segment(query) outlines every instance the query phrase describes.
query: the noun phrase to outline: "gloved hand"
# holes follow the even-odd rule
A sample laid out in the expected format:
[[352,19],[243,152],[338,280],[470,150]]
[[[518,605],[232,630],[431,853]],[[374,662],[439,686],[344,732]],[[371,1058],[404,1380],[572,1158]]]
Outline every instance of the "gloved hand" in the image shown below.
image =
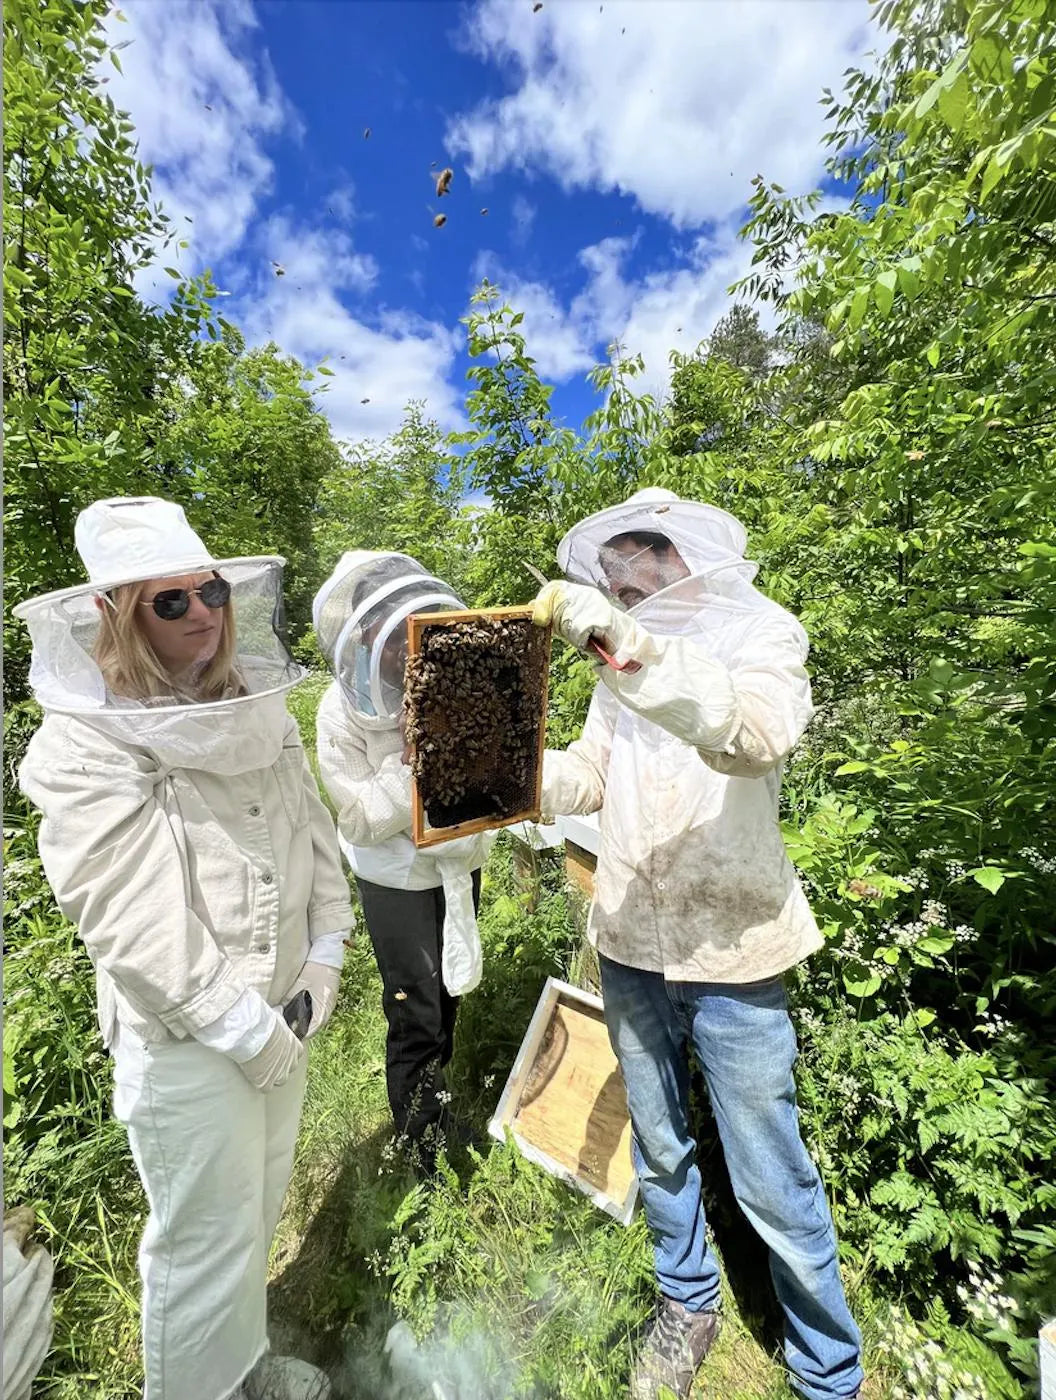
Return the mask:
[[618,609],[596,588],[559,581],[551,581],[541,589],[534,602],[532,620],[537,626],[553,625],[558,634],[575,647],[584,649],[592,636],[611,654],[635,641],[639,630],[633,618]]
[[292,1000],[301,990],[308,990],[312,1000],[312,1018],[304,1041],[310,1040],[328,1021],[335,1007],[341,973],[341,969],[310,961],[306,961],[297,980],[286,996],[286,1001]]
[[274,1028],[262,1049],[246,1061],[239,1063],[239,1067],[249,1082],[262,1092],[266,1092],[285,1083],[296,1068],[305,1051],[302,1044],[287,1025],[280,1014],[276,1011]]

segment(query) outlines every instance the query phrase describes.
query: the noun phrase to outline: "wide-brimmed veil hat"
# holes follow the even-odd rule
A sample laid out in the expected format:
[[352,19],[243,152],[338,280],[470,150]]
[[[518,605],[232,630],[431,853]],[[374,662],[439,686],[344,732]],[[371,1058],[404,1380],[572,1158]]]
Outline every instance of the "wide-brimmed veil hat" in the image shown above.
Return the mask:
[[[640,490],[623,502],[594,513],[571,528],[558,544],[557,559],[562,572],[572,581],[593,585],[615,597],[619,579],[633,575],[635,555],[619,537],[647,537],[642,554],[659,535],[672,544],[689,574],[668,559],[652,570],[653,592],[630,608],[630,614],[647,626],[664,633],[692,633],[704,626],[720,625],[720,619],[735,614],[782,615],[795,630],[800,626],[753,584],[759,565],[745,557],[748,536],[742,523],[724,509],[702,502],[686,500],[668,489],[653,487]],[[665,577],[664,562],[669,566],[669,576]]]
[[397,724],[404,694],[401,657],[406,651],[407,619],[415,613],[461,610],[465,605],[450,585],[428,572],[416,559],[399,552],[356,550],[344,553],[313,601],[313,621],[318,645],[338,683],[346,706],[367,728],[387,728]]
[[276,555],[217,557],[191,527],[181,505],[153,496],[102,499],[82,510],[75,524],[75,544],[88,576],[86,582],[50,592],[18,604],[12,611],[29,626],[33,647],[29,683],[45,710],[89,716],[147,708],[158,718],[169,709],[187,714],[186,696],[123,697],[111,694],[94,655],[101,624],[100,605],[109,607],[110,593],[124,585],[214,572],[230,584],[230,601],[225,610],[235,634],[234,667],[239,678],[238,693],[190,707],[205,710],[284,692],[302,678],[303,670],[293,662],[287,646],[282,591],[283,557]]

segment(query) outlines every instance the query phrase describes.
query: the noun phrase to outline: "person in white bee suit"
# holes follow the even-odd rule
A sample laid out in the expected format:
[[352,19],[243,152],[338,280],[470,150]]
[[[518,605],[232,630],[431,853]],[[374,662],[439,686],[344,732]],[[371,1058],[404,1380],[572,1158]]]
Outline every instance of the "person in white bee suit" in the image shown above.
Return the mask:
[[632,1384],[634,1400],[652,1400],[665,1388],[684,1397],[719,1328],[720,1275],[708,1242],[688,1110],[690,1045],[703,1070],[737,1201],[770,1252],[772,1279],[786,1319],[785,1355],[793,1386],[808,1400],[857,1396],[862,1380],[859,1334],[844,1299],[834,1229],[819,1175],[800,1138],[793,1074],[796,1046],[781,975],[821,946],[822,939],[784,848],[777,818],[782,764],[812,716],[805,632],[794,618],[755,589],[742,525],[724,511],[653,488],[582,521],[561,540],[557,561],[570,582],[548,583],[536,599],[534,618],[579,648],[599,642],[615,664],[597,660],[599,679],[581,737],[566,751],[545,754],[542,805],[547,814],[600,812],[601,842],[588,932],[599,953],[606,1025],[626,1083],[643,1207],[653,1236],[660,1301],[653,1324],[638,1350]]
[[304,1362],[268,1355],[266,1288],[268,1252],[291,1170],[305,1083],[305,1039],[316,1035],[333,1011],[352,909],[333,824],[319,795],[285,697],[301,675],[284,644],[280,557],[215,559],[174,503],[145,496],[98,501],[79,514],[74,537],[90,581],[18,605],[32,635],[31,685],[46,714],[20,769],[21,786],[42,813],[38,849],[58,906],[77,925],[95,968],[99,1025],[115,1064],[114,1113],[125,1126],[150,1209],[140,1251],[145,1400],[318,1400],[330,1393],[325,1375]]
[[480,980],[482,961],[476,922],[480,876],[490,837],[472,835],[418,851],[411,838],[412,786],[402,722],[408,617],[414,613],[460,610],[465,606],[450,587],[403,553],[354,551],[344,554],[314,600],[313,615],[318,644],[335,678],[322,699],[317,716],[317,753],[322,781],[336,809],[340,844],[357,881],[364,917],[381,975],[387,1024],[386,1081],[396,1136],[416,1170],[428,1176],[450,1128],[444,1068],[451,1058],[459,997],[471,991]]

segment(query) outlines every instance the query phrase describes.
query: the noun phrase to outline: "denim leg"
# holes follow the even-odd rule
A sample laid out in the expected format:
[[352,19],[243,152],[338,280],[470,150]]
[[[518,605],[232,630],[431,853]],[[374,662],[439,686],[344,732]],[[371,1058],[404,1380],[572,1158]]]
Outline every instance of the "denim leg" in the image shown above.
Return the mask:
[[695,1311],[716,1310],[720,1301],[719,1274],[714,1254],[708,1247],[695,1148],[688,1126],[689,1074],[687,1056],[687,1026],[678,1009],[671,1004],[663,975],[631,968],[600,957],[605,1015],[611,1043],[623,1072],[633,1130],[632,1154],[639,1177],[643,1207],[653,1238],[656,1273],[661,1293]]
[[847,1307],[839,1271],[835,1231],[819,1175],[801,1139],[792,1073],[797,1050],[782,983],[778,980],[749,986],[673,984],[670,992],[693,1008],[692,1039],[704,1072],[734,1192],[742,1210],[769,1248],[774,1285],[785,1316],[785,1353],[795,1389],[808,1400],[829,1400],[856,1395],[864,1377],[860,1363],[860,1335]]

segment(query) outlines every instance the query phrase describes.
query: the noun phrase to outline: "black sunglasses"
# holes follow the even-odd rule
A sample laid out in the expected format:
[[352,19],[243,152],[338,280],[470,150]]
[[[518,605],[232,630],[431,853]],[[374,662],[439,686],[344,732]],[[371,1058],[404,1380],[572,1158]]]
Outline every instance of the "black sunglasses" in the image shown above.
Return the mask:
[[222,608],[230,601],[231,587],[227,580],[217,577],[208,580],[196,589],[168,589],[159,591],[151,600],[140,600],[139,606],[151,606],[159,619],[170,621],[178,620],[188,612],[191,595],[197,595],[206,607],[213,610]]

